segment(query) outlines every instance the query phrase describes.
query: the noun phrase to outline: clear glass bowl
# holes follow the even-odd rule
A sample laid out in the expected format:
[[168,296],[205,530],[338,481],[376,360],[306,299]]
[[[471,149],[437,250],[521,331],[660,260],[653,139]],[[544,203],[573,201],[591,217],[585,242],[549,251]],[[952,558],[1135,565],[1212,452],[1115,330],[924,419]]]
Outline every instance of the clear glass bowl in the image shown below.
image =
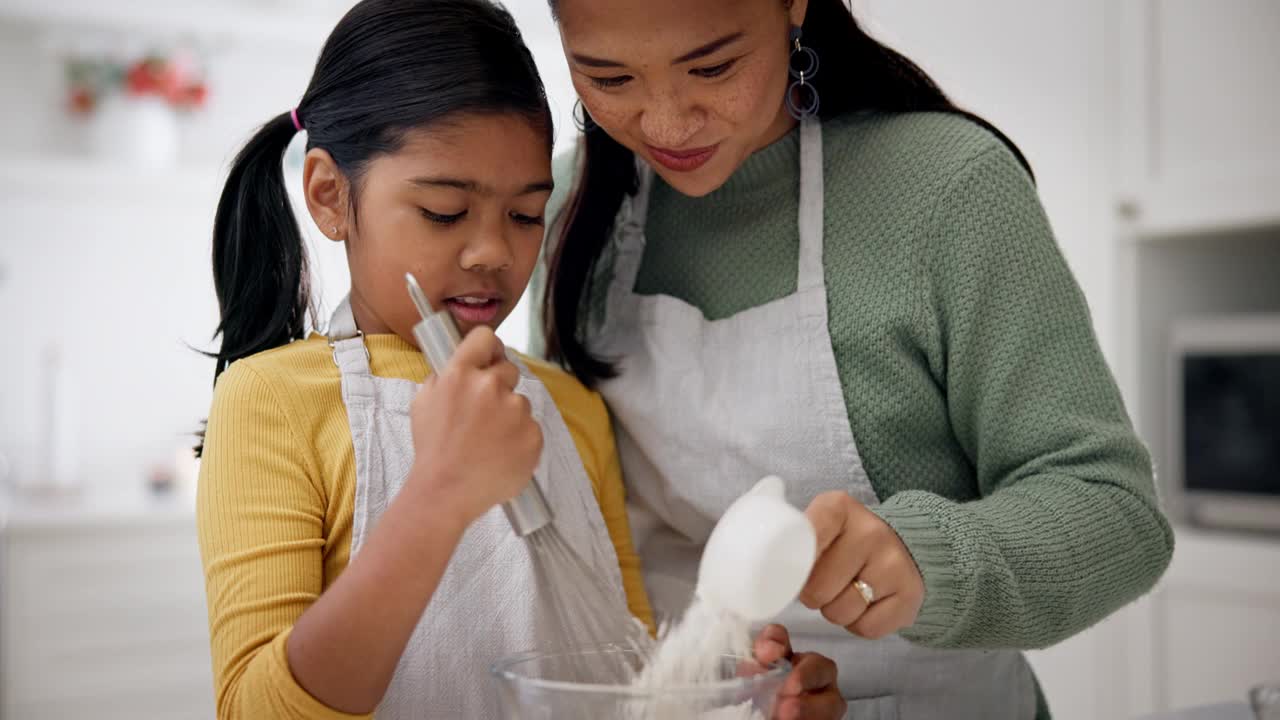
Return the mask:
[[569,651],[524,653],[505,659],[491,669],[498,686],[503,717],[512,720],[766,720],[772,716],[775,696],[792,668],[785,659],[766,667],[749,658],[722,656],[719,681],[693,686],[652,689],[632,687],[627,683],[641,665],[637,652],[615,645]]

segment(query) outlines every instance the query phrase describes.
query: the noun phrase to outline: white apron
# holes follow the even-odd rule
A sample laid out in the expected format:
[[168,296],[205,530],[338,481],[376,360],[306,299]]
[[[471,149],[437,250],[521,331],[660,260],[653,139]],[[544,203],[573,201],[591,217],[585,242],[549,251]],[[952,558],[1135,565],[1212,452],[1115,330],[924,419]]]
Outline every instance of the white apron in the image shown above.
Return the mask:
[[[516,537],[502,509],[495,507],[467,528],[430,603],[408,643],[376,715],[379,720],[423,720],[429,718],[498,718],[497,693],[488,669],[503,656],[541,648],[571,636],[573,629],[559,627],[551,607],[554,597],[537,586],[529,541]],[[408,380],[372,376],[364,340],[355,327],[348,301],[344,301],[331,319],[329,336],[341,375],[343,400],[347,410],[355,453],[356,483],[351,562],[359,562],[359,551],[382,514],[403,485],[415,458],[408,411],[419,386]],[[590,482],[565,423],[544,385],[515,356],[510,356],[521,372],[516,392],[527,397],[544,436],[544,449],[535,474],[555,514],[555,527],[597,573],[624,598],[617,558]]]
[[[823,164],[821,127],[815,119],[801,125],[800,238],[797,293],[719,320],[708,321],[699,309],[668,295],[645,296],[633,292],[645,245],[644,227],[653,172],[640,162],[641,184],[635,197],[626,199],[615,224],[613,272],[602,317],[593,317],[589,348],[600,356],[618,359],[619,376],[600,385],[612,413],[629,498],[632,526],[652,604],[660,618],[680,615],[691,600],[700,553],[715,522],[732,501],[767,474],[784,477],[789,501],[802,508],[821,492],[840,488],[868,506],[879,502],[860,460],[849,422],[829,333],[823,255]],[[910,644],[896,635],[876,642],[859,639],[797,603],[777,619],[791,629],[795,648],[824,654],[838,662],[840,691],[850,702],[849,718],[856,720],[982,718],[986,720],[1026,720],[1035,714],[1034,680],[1020,652],[938,651]]]

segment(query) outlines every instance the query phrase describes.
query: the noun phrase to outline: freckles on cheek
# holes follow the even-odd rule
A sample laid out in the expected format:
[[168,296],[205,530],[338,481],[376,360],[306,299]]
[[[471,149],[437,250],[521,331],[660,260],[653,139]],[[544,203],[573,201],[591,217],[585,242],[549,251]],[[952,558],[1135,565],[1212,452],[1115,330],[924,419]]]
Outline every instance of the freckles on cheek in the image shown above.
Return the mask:
[[735,126],[750,118],[756,102],[756,93],[752,87],[742,86],[732,86],[725,88],[718,93],[716,101],[720,116],[726,121]]
[[620,128],[625,123],[627,116],[627,111],[619,102],[608,99],[595,98],[588,106],[591,116],[597,123],[609,128]]
[[717,94],[716,101],[719,113],[726,121],[736,125],[759,120],[771,121],[776,109],[775,105],[781,105],[786,87],[777,80],[768,68],[753,66],[742,71],[735,81],[722,87]]
[[614,98],[585,82],[574,81],[574,87],[578,96],[592,117],[597,123],[614,129],[626,120],[627,112],[624,102]]

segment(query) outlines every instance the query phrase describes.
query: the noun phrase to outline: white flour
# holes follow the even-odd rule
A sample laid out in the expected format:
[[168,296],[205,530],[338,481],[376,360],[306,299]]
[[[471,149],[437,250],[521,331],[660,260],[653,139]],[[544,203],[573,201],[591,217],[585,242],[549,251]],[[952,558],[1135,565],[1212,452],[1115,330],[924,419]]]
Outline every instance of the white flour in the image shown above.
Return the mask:
[[[664,625],[644,667],[631,684],[635,687],[653,689],[694,686],[715,683],[724,679],[723,670],[725,656],[750,657],[752,649],[749,622],[695,598],[684,617],[673,625]],[[660,718],[666,720],[764,720],[764,715],[750,702],[728,707],[690,707],[690,702],[673,699],[654,702],[629,714],[632,720],[647,720]]]

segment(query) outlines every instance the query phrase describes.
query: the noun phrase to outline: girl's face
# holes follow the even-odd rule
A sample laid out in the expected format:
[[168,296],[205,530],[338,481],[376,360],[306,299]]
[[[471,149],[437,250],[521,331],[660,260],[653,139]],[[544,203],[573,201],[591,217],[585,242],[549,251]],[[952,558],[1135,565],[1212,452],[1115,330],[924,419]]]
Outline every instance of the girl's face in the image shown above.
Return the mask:
[[789,28],[802,23],[808,0],[557,0],[556,7],[563,45],[577,93],[593,119],[614,139],[646,160],[667,183],[688,196],[702,196],[720,187],[751,153],[784,135],[795,123],[784,107],[784,95],[789,83]]
[[[352,283],[351,301],[357,324],[367,333],[394,332],[409,341],[419,317],[407,293],[404,274],[413,273],[436,311],[448,309],[463,335],[478,324],[496,328],[514,308],[529,280],[542,243],[544,210],[552,187],[549,148],[544,131],[522,116],[514,114],[458,116],[409,134],[400,151],[371,160],[361,181],[354,216],[349,211],[339,218],[339,237],[345,235]],[[316,172],[307,177],[308,202]],[[327,228],[322,217],[315,217],[320,228]],[[342,208],[342,201],[322,204]]]

